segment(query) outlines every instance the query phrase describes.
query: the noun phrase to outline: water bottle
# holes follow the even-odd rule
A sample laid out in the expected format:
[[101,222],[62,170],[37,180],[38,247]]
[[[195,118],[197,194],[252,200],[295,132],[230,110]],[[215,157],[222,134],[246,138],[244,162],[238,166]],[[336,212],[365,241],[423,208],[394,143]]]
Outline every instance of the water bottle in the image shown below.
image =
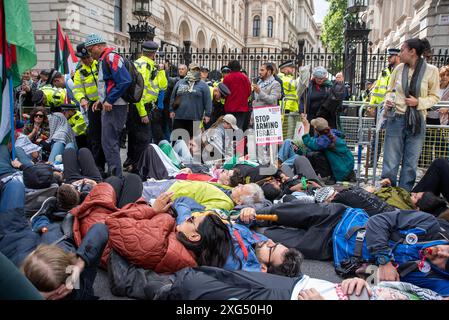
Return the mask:
[[387,109],[388,118],[389,117],[394,117],[396,110],[395,104],[396,100],[396,90],[393,90],[393,91],[390,95],[389,101],[393,102],[394,106],[390,108]]

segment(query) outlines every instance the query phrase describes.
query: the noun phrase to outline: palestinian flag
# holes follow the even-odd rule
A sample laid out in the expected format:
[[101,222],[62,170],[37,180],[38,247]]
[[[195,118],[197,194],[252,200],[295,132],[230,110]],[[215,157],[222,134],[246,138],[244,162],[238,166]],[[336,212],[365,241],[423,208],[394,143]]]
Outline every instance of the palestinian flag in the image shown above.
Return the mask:
[[78,63],[78,59],[75,54],[75,52],[71,43],[68,36],[66,34],[65,40],[64,61],[68,62],[67,63],[67,69],[65,74],[71,74],[71,73],[76,71],[76,68]]
[[55,60],[54,68],[58,71],[63,74],[69,74],[73,71],[75,71],[78,62],[78,58],[76,57],[75,52],[71,43],[67,35],[66,36],[58,20],[57,23],[56,33],[55,50]]
[[25,71],[30,69],[36,65],[37,59],[34,37],[28,4],[27,0],[18,1],[14,0],[0,0],[0,82],[2,86],[0,93],[1,108],[0,115],[0,143],[5,144],[9,141],[10,134],[14,129],[14,105],[13,88],[21,84],[21,74]]
[[56,35],[55,47],[55,51],[54,68],[58,71],[63,74],[65,74],[65,70],[67,70],[68,69],[67,65],[64,60],[64,53],[66,44],[65,39],[65,35],[59,22],[58,20],[57,22]]

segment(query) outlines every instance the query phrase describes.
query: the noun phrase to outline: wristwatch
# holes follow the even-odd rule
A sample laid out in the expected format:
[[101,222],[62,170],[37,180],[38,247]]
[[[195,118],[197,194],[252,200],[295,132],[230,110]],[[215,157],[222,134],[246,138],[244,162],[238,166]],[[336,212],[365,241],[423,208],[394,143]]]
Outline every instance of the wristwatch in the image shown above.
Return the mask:
[[376,261],[378,265],[384,265],[388,264],[392,260],[390,256],[386,255],[379,255],[378,257],[377,255]]

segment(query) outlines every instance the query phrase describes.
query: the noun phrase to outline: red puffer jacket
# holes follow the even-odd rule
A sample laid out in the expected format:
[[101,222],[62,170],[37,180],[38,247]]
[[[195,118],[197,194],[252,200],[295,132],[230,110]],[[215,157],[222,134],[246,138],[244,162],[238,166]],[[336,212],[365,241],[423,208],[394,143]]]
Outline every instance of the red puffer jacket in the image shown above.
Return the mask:
[[129,261],[139,267],[153,270],[158,273],[173,273],[185,267],[195,267],[196,263],[193,256],[176,238],[175,230],[176,224],[175,219],[168,214],[157,214],[143,199],[119,209],[115,206],[116,200],[115,192],[111,185],[102,182],[94,188],[81,205],[71,211],[75,218],[73,227],[75,242],[79,246],[83,238],[94,223],[106,223],[109,229],[109,241],[102,257],[102,265],[106,266],[111,247]]

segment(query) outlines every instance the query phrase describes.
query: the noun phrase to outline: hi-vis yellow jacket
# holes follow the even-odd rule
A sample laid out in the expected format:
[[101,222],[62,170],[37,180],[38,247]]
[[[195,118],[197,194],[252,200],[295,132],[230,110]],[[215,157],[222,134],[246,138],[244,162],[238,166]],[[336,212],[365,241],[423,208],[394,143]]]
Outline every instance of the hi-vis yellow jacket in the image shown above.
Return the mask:
[[166,90],[168,86],[168,81],[166,75],[165,70],[161,70],[157,71],[155,66],[155,62],[151,59],[145,56],[142,56],[134,62],[137,69],[141,74],[144,80],[144,89],[141,101],[135,105],[137,109],[140,117],[144,117],[148,115],[145,108],[145,104],[152,103],[156,103],[157,101],[160,90]]

